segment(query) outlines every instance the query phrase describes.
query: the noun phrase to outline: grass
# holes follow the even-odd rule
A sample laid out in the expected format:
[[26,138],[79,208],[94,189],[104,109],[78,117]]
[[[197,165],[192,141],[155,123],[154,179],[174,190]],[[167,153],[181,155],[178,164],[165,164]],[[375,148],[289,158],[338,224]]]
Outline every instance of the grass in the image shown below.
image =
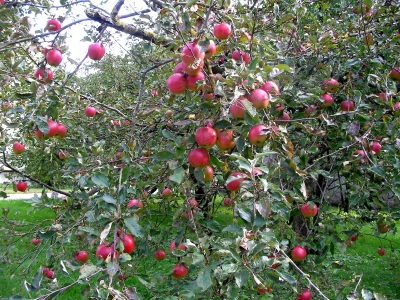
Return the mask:
[[[334,255],[329,255],[323,263],[314,269],[310,264],[304,266],[306,273],[310,274],[311,278],[330,299],[337,299],[336,291],[341,291],[341,295],[347,295],[355,289],[358,283],[357,293],[364,289],[384,295],[389,299],[400,299],[400,269],[398,263],[400,259],[400,222],[397,222],[397,233],[374,236],[376,223],[365,225],[361,230],[356,241],[352,247],[348,247],[346,255],[336,251]],[[35,247],[30,242],[35,233],[33,231],[30,235],[21,237],[9,254],[10,263],[5,263],[0,255],[0,296],[5,297],[18,294],[27,298],[36,297],[35,293],[29,295],[21,283],[25,278],[20,274],[27,266],[30,259],[40,247],[47,248],[42,245]],[[132,261],[130,261],[126,270],[128,277],[124,282],[116,280],[118,286],[135,287],[145,300],[157,295],[154,289],[146,286],[171,273],[171,266],[175,263],[175,259],[168,254],[166,260],[159,262],[155,261],[152,257],[151,249],[144,249],[142,244],[137,242],[136,249],[148,253],[147,258],[134,256]],[[6,201],[0,201],[0,210],[10,209],[8,217],[24,225],[19,232],[26,232],[39,222],[51,225],[56,213],[51,209],[29,212],[32,206],[22,201]],[[58,285],[61,286],[72,283],[79,275],[79,271],[73,272],[69,271],[69,275],[61,274],[61,267],[57,264],[51,267],[56,270]],[[76,285],[64,293],[60,294],[56,299],[80,299],[85,297],[81,295],[88,287],[87,285]],[[30,271],[26,278],[27,282],[32,282],[34,274],[41,266],[48,266],[53,262],[46,260],[45,250],[39,254],[36,262],[32,264]],[[54,249],[54,252],[64,251],[67,256],[75,251],[88,248],[87,242],[78,242],[73,236],[70,244],[66,244],[65,249]],[[286,283],[272,287],[276,297],[282,297],[282,292],[291,293]],[[9,249],[11,237],[6,234],[0,244],[0,248],[3,253]],[[226,214],[221,213],[217,215],[218,222],[224,223],[228,221]],[[378,256],[377,251],[380,246],[386,250],[385,256]],[[45,278],[42,282],[42,286],[50,286],[54,283]],[[173,290],[176,286],[164,286],[161,288]],[[96,265],[96,260],[91,253],[91,262]],[[2,229],[13,229],[11,220],[8,227]],[[161,245],[166,251],[170,245]],[[89,247],[93,253],[95,245]],[[62,260],[69,260],[66,255]],[[29,258],[24,262],[21,258]],[[21,265],[16,271],[17,264]]]

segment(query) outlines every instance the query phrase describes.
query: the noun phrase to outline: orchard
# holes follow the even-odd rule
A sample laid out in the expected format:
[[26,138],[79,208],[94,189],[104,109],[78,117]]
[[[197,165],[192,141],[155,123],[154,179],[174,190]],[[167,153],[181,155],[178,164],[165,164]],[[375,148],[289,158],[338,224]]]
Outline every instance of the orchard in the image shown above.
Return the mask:
[[[49,299],[76,290],[86,299],[331,299],[335,297],[359,297],[381,299],[378,293],[372,294],[362,282],[348,281],[352,292],[321,281],[327,259],[362,240],[361,227],[372,224],[374,238],[385,241],[396,232],[400,203],[400,46],[400,1],[356,0],[328,1],[233,1],[215,0],[181,1],[154,0],[144,1],[37,1],[19,2],[5,0],[0,2],[0,78],[2,168],[17,194],[28,193],[32,187],[39,187],[41,192],[25,202],[31,204],[30,214],[51,210],[52,217],[34,224],[18,221],[3,208],[0,268],[13,270],[11,281],[20,281],[19,289],[8,289],[5,297]],[[399,269],[399,248],[379,246],[379,259],[390,258]],[[13,251],[20,244],[24,245],[23,253]],[[388,298],[400,297],[400,291],[394,291]],[[76,32],[84,34],[83,41],[77,40]],[[7,192],[0,190],[0,197],[7,198]],[[49,191],[60,197],[48,197]]]

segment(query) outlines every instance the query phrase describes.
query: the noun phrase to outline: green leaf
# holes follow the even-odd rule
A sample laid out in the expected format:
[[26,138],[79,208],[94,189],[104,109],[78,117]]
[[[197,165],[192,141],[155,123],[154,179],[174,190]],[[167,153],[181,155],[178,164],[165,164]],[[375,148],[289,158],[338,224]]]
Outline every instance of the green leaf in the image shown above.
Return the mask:
[[38,128],[45,136],[49,131],[49,127],[47,121],[44,117],[38,116],[35,118],[35,122],[38,127]]
[[98,270],[97,266],[96,266],[92,264],[84,264],[80,269],[80,274],[79,279],[83,279],[88,277],[93,274]]
[[33,279],[32,285],[35,289],[39,289],[41,284],[41,281],[43,276],[42,271],[42,267],[40,267],[35,276]]
[[144,234],[142,233],[142,229],[140,225],[132,218],[127,218],[123,220],[126,226],[130,232],[132,234],[137,237],[144,237]]
[[109,182],[107,178],[107,177],[100,173],[95,173],[91,178],[91,179],[93,182],[95,184],[100,187],[109,187]]
[[211,267],[209,266],[207,266],[199,272],[196,281],[197,286],[201,288],[201,291],[205,291],[212,285],[211,276]]
[[129,178],[129,176],[131,172],[131,170],[129,166],[125,166],[122,171],[121,182],[121,183],[125,183]]
[[242,269],[242,270],[236,273],[235,275],[235,279],[236,285],[240,288],[246,284],[250,276],[250,274],[248,270],[246,269]]
[[107,203],[116,204],[116,201],[111,195],[107,194],[105,195],[104,195],[100,198],[103,200]]
[[229,121],[225,120],[221,120],[217,122],[213,127],[215,129],[222,129],[231,127],[232,125]]
[[277,272],[281,278],[287,282],[291,285],[295,286],[297,282],[296,280],[292,275],[285,273],[277,271]]
[[214,155],[210,154],[210,161],[212,165],[219,167],[223,167],[225,165],[224,162],[223,162],[216,157]]
[[283,70],[290,73],[292,72],[290,67],[288,65],[284,64],[279,64],[275,66],[277,68],[281,70]]
[[165,129],[163,131],[162,129],[162,134],[165,138],[170,140],[174,142],[178,145],[180,144],[180,140],[172,133],[169,131]]
[[361,293],[363,298],[363,300],[372,300],[373,298],[373,296],[371,292],[367,290],[363,289],[362,289]]
[[224,228],[223,228],[222,232],[227,232],[238,233],[242,231],[241,227],[235,224],[231,225],[230,225]]
[[386,176],[386,174],[383,168],[378,166],[374,166],[370,168],[369,169],[369,170],[381,177],[385,178]]
[[236,145],[236,146],[239,152],[242,152],[244,150],[245,144],[245,140],[243,136],[238,137],[235,141]]
[[126,185],[122,185],[118,193],[118,201],[120,204],[124,203],[127,197],[127,187]]
[[252,221],[252,216],[253,216],[251,211],[246,207],[238,207],[239,216],[244,220],[251,224]]
[[260,61],[259,57],[256,57],[256,58],[252,60],[248,68],[250,70],[255,70],[258,65],[258,64]]
[[253,118],[257,116],[257,110],[256,110],[251,102],[247,100],[243,100],[240,102],[242,102],[245,108],[245,113],[247,112],[249,115],[250,116]]
[[222,228],[222,227],[216,220],[211,219],[207,220],[204,224],[205,226],[206,227],[212,231],[215,232],[221,232]]
[[173,174],[170,177],[169,175],[169,180],[176,182],[176,183],[181,184],[183,180],[185,173],[185,169],[184,171],[183,167],[178,167],[180,168],[175,169]]

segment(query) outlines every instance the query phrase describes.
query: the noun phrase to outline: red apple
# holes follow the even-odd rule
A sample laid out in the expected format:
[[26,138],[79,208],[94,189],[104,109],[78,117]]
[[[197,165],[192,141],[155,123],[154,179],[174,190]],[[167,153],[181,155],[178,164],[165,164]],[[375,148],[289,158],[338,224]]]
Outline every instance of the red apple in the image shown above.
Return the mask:
[[171,93],[176,94],[180,94],[184,92],[186,90],[187,86],[187,81],[183,74],[179,73],[174,73],[168,78],[167,83],[169,89]]
[[49,130],[47,134],[46,133],[46,137],[51,137],[55,136],[58,132],[58,123],[54,121],[50,120],[47,121],[49,129]]
[[214,171],[212,167],[210,166],[206,166],[203,171],[204,171],[204,181],[207,182],[211,182],[213,178],[214,174]]
[[173,192],[172,191],[170,188],[165,188],[162,192],[162,196],[166,198],[172,195]]
[[326,92],[331,93],[336,93],[339,88],[339,82],[335,79],[331,78],[323,81],[323,86]]
[[217,132],[209,125],[198,128],[195,135],[195,139],[198,145],[203,148],[207,149],[210,148],[216,143],[217,139]]
[[250,59],[247,53],[241,50],[235,50],[232,54],[232,59],[236,60],[237,61],[244,61],[246,65],[250,63]]
[[34,76],[35,78],[39,80],[43,80],[47,82],[50,82],[53,78],[53,73],[51,69],[38,68],[35,73]]
[[46,277],[50,279],[54,278],[55,274],[54,275],[54,271],[50,270],[45,274]]
[[94,117],[96,113],[96,108],[88,106],[85,110],[85,115],[88,117]]
[[389,229],[389,228],[385,222],[382,222],[378,223],[378,232],[381,233],[387,233]]
[[372,150],[375,154],[379,155],[381,150],[381,146],[382,147],[380,143],[375,141],[374,141],[371,146],[370,149],[371,152]]
[[318,108],[316,105],[311,105],[306,108],[306,112],[305,112],[307,117],[309,117],[313,112],[314,111]]
[[205,51],[205,57],[203,57],[207,59],[210,58],[215,55],[216,51],[216,45],[214,41],[213,40],[209,40],[209,44],[207,48],[208,49],[204,49]]
[[175,67],[173,71],[173,73],[182,73],[183,69],[182,62],[178,63]]
[[225,198],[223,202],[223,203],[225,207],[229,207],[232,206],[232,199],[230,198]]
[[324,101],[323,105],[322,103],[321,106],[322,108],[326,108],[332,105],[333,101],[333,97],[329,94],[325,93],[326,94],[321,95],[321,97]]
[[185,277],[188,273],[188,269],[182,264],[178,265],[175,265],[173,268],[173,276],[176,278],[180,279]]
[[244,119],[245,109],[244,104],[241,102],[244,100],[248,100],[246,97],[242,96],[232,103],[230,105],[229,109],[232,116],[236,118],[243,119]]
[[46,56],[46,60],[49,65],[54,66],[58,66],[62,61],[62,55],[60,51],[59,50],[51,49],[53,50],[49,50]]
[[268,286],[265,288],[264,288],[260,286],[258,287],[257,288],[257,292],[260,294],[270,293],[271,289],[271,288],[272,287]]
[[[194,91],[202,90],[205,86],[205,76],[203,72],[201,72],[196,75],[192,76],[189,75],[186,80],[187,84],[187,88]],[[197,82],[200,82],[198,81],[203,81],[203,84],[197,86]]]
[[60,151],[58,155],[60,159],[64,159],[68,158],[69,154],[68,152],[64,152]]
[[189,164],[196,168],[202,168],[208,165],[210,161],[210,157],[209,154],[206,149],[202,148],[195,148],[190,151],[188,155]]
[[142,209],[143,209],[143,202],[142,200],[132,199],[128,202],[128,209],[132,207],[136,207],[138,209],[135,212],[135,214],[140,214]]
[[[204,61],[201,61],[201,63],[197,65],[193,64],[191,64],[187,65],[186,63],[182,62],[181,65],[182,68],[188,75],[193,76],[194,76],[200,73],[203,69],[204,65]],[[189,84],[189,81],[188,82]]]
[[291,254],[293,261],[298,262],[299,262],[303,261],[306,257],[307,253],[305,249],[304,248],[300,246],[295,246],[297,247],[294,247],[291,253]]
[[400,81],[400,66],[397,66],[393,68],[389,74],[389,78],[395,81]]
[[354,103],[352,100],[346,100],[341,103],[341,110],[344,111],[354,111],[355,104]]
[[135,247],[135,245],[134,238],[129,234],[123,234],[123,232],[120,236],[120,238],[122,241],[124,246],[124,250],[123,253],[127,253],[128,254],[132,253]]
[[[310,202],[302,205],[300,209],[301,213],[304,217],[312,217],[316,216],[318,212],[318,208],[317,205],[311,202]],[[313,206],[313,208],[310,207]]]
[[105,47],[100,43],[94,43],[88,46],[88,56],[93,60],[100,60],[104,57],[105,53]]
[[36,246],[37,245],[40,243],[40,239],[38,238],[33,238],[31,241],[32,244]]
[[251,127],[251,128],[249,132],[249,140],[251,144],[258,146],[262,146],[265,142],[267,138],[267,127],[261,124]]
[[27,182],[23,181],[19,181],[16,185],[16,187],[17,191],[24,192],[25,192],[25,191],[27,188]]
[[[114,246],[112,245],[108,246],[109,243],[103,243],[98,246],[96,250],[96,256],[97,258],[101,258],[104,260],[106,260],[110,255],[110,259],[113,260],[114,256]],[[115,258],[118,258],[118,250],[116,250],[115,253]]]
[[193,207],[198,207],[198,203],[197,200],[193,199],[190,199],[189,202],[190,206]]
[[88,261],[89,257],[89,256],[88,252],[84,251],[79,251],[75,254],[75,258],[78,262],[85,263]]
[[[226,185],[227,189],[231,191],[235,191],[235,192],[240,190],[240,186],[241,182],[245,180],[245,176],[240,172],[234,172],[228,176],[227,181],[228,182]],[[238,179],[235,179],[236,178]]]
[[156,250],[154,253],[154,255],[155,259],[160,261],[165,259],[166,258],[166,254],[164,250]]
[[48,31],[52,32],[59,31],[57,30],[61,29],[61,23],[56,19],[52,19],[47,21],[47,26],[46,26]]
[[47,267],[46,267],[42,269],[42,274],[45,275],[51,270]]
[[55,135],[56,138],[61,138],[65,137],[67,133],[67,129],[65,125],[61,123],[58,123],[57,126],[57,133]]
[[290,116],[287,112],[283,112],[282,117],[278,118],[278,120],[282,121],[286,121],[290,120]]
[[222,24],[218,24],[214,25],[214,34],[216,38],[223,40],[228,39],[232,32],[231,26],[229,24],[225,23],[220,23]]
[[186,250],[186,246],[185,245],[181,243],[177,246],[176,247],[176,243],[175,240],[171,242],[170,247],[170,249],[171,253],[174,249],[178,249],[184,251]]
[[196,60],[203,60],[205,56],[205,53],[201,51],[201,49],[198,45],[197,43],[189,43],[183,47],[182,52],[182,60],[185,64],[189,65],[193,63]]
[[357,240],[357,234],[353,234],[351,237],[351,241],[353,241],[353,242]]
[[231,150],[236,145],[233,139],[233,131],[217,131],[217,140],[216,144],[219,149],[223,151]]
[[275,82],[271,81],[267,81],[265,84],[260,87],[261,89],[270,94],[280,95],[280,91],[278,86]]
[[122,151],[118,151],[116,155],[117,159],[122,159],[123,153]]
[[380,92],[379,94],[378,92],[378,96],[383,102],[387,102],[388,101],[388,97],[386,93],[384,92]]
[[118,279],[122,281],[124,281],[127,277],[127,275],[125,274],[120,274],[119,276],[118,274]]
[[359,156],[357,155],[361,156],[360,157],[361,162],[365,163],[366,161],[367,163],[368,159],[364,150],[356,150],[354,154],[355,155]]
[[252,91],[249,96],[249,100],[257,110],[266,108],[267,106],[268,108],[269,100],[269,94],[263,90],[261,89],[256,89]]
[[385,254],[385,250],[383,248],[379,248],[378,250],[378,254],[381,256],[384,256]]
[[312,296],[311,292],[307,289],[302,288],[302,293],[297,295],[297,300],[309,300],[313,297]]
[[33,130],[35,131],[33,132],[35,136],[39,139],[43,139],[44,137],[44,135],[40,130],[36,129],[37,130]]
[[24,152],[25,148],[24,144],[21,143],[17,141],[18,142],[14,142],[13,147],[13,152],[16,154],[20,154]]
[[394,116],[400,116],[400,102],[396,102],[398,103],[394,103],[393,106]]

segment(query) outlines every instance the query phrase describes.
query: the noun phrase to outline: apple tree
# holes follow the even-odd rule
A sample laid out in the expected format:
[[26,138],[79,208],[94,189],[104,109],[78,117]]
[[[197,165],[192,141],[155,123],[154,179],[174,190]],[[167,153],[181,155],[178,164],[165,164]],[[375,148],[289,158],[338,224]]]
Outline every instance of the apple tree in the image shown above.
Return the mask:
[[[156,296],[168,299],[211,298],[247,299],[260,295],[282,297],[297,294],[298,299],[310,299],[311,293],[325,299],[336,292],[317,283],[321,262],[336,251],[345,252],[349,241],[366,220],[376,222],[377,235],[395,232],[400,193],[399,126],[400,103],[397,96],[400,82],[398,2],[394,1],[344,1],[328,3],[321,1],[143,1],[144,8],[135,9],[132,1],[117,0],[111,4],[64,0],[58,5],[41,0],[29,3],[6,1],[1,4],[0,74],[1,78],[2,164],[16,183],[21,180],[41,186],[44,193],[29,200],[35,210],[54,209],[54,219],[49,223],[36,224],[22,236],[33,243],[28,266],[18,266],[25,276],[24,288],[37,298],[48,299],[80,284],[86,297],[133,299],[141,297],[137,286],[145,286],[144,298]],[[10,237],[2,247],[7,258],[20,240],[17,230],[5,213],[5,227]],[[156,270],[140,271],[142,260],[162,260],[170,256],[169,274],[161,274]],[[80,62],[69,57],[74,46],[73,30],[84,31],[88,49],[82,49]],[[36,260],[40,252],[46,252],[46,265]],[[46,191],[56,192],[66,198],[48,197]]]

